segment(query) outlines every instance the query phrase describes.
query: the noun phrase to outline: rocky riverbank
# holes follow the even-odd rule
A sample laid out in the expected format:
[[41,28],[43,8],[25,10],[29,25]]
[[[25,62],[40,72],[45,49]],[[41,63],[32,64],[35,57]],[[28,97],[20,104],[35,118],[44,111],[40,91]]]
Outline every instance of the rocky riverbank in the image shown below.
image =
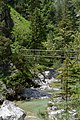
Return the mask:
[[[64,119],[71,120],[79,120],[79,115],[78,117],[77,112],[75,108],[73,108],[67,109],[67,104],[65,100],[60,94],[61,91],[60,86],[61,81],[57,79],[56,78],[55,76],[59,73],[57,73],[53,70],[49,70],[44,72],[41,74],[40,72],[38,75],[38,79],[35,79],[35,82],[39,84],[40,87],[36,88],[22,88],[18,93],[18,99],[21,100],[28,100],[24,102],[26,103],[25,104],[21,103],[21,105],[19,104],[20,107],[26,111],[26,113],[30,111],[33,113],[34,113],[35,109],[36,111],[36,115],[34,114],[31,114],[31,113],[26,116],[25,120],[29,119],[32,120],[38,120],[37,113],[38,115],[40,111],[41,112],[40,114],[45,115],[45,114],[49,116],[47,116],[48,120],[66,120]],[[7,93],[12,94],[16,93],[14,91],[10,89],[10,92],[9,90],[8,88]],[[2,84],[2,85],[4,89],[5,90],[6,90],[6,86]],[[49,101],[46,99],[43,98],[50,98]],[[29,108],[30,106],[32,110],[33,109],[33,110],[32,112]],[[47,100],[44,107],[44,104],[42,104],[46,101]],[[46,112],[44,111],[43,113],[43,109],[45,108]],[[39,119],[40,120],[46,120],[41,118],[42,119]],[[44,101],[42,100],[39,99],[44,99]],[[69,102],[71,101],[66,101]],[[13,120],[15,119],[10,119]],[[52,85],[53,83],[53,87]],[[36,101],[37,99],[37,103]],[[40,106],[39,104],[40,102]],[[37,108],[38,110],[36,110]],[[1,118],[0,120],[2,120]],[[17,120],[16,118],[15,120]],[[32,107],[33,105],[33,108]]]
[[2,105],[0,109],[0,120],[24,120],[24,119],[26,115],[24,111],[14,104],[14,103],[7,100],[5,100]]
[[[39,79],[39,81],[37,81],[37,79],[34,80],[38,82],[40,86],[39,88],[23,88],[18,92],[18,97],[20,101],[20,99],[24,99],[24,100],[32,100],[32,99],[44,99],[44,98],[50,98],[51,97],[51,94],[47,93],[48,90],[52,90],[52,89],[49,84],[53,81],[54,81],[54,73],[57,74],[54,72],[54,69],[52,73],[52,70],[49,71],[45,71],[44,74],[43,73],[42,74],[40,73],[38,74],[38,79]],[[1,83],[3,89],[4,88],[4,91],[5,91],[5,96],[6,94],[9,94],[12,96],[15,94],[15,91],[12,90],[12,89],[9,88],[8,90],[6,87],[3,83]],[[32,117],[32,116],[29,115],[26,116],[26,118]],[[40,105],[41,108],[41,105],[42,105],[42,109],[43,109],[43,105],[42,104],[43,104],[43,101],[42,101],[42,104]],[[2,110],[2,107],[1,107],[1,110],[0,111],[4,113],[4,111]],[[5,99],[3,99],[1,101],[4,101]],[[47,108],[47,103],[45,104]],[[6,112],[6,115],[8,114],[8,112]],[[2,106],[4,106],[4,102]],[[44,77],[46,78],[44,79]],[[44,101],[46,101],[46,99]],[[33,120],[33,117],[32,120]],[[39,105],[39,103],[38,104]],[[11,114],[10,112],[9,112]],[[4,86],[4,87],[3,86]],[[39,101],[40,102],[40,101]],[[11,107],[12,108],[12,107]],[[23,108],[24,109],[24,108]],[[37,108],[36,108],[37,109]],[[39,112],[39,111],[38,111]],[[1,114],[2,114],[2,113]],[[34,116],[35,117],[35,116]],[[16,120],[17,120],[17,119]]]

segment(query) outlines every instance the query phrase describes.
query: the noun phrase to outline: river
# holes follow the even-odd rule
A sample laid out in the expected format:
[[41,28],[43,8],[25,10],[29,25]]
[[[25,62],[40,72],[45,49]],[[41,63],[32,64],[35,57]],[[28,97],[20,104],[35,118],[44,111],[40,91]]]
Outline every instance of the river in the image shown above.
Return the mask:
[[23,101],[18,101],[15,103],[27,113],[27,115],[25,119],[26,120],[44,120],[45,118],[44,119],[46,111],[48,102],[50,100],[46,99],[35,99],[37,100]]
[[[46,98],[42,99],[35,99],[31,100],[27,101],[29,100],[22,101],[18,101],[15,103],[27,113],[27,115],[25,119],[26,120],[49,120],[47,117],[47,113],[46,115],[47,111],[48,103],[50,100],[50,98]],[[51,70],[51,71],[46,72],[47,75],[45,75],[50,77],[51,75],[51,78],[49,78],[45,79],[46,83],[44,83],[40,89],[42,89],[44,92],[51,93],[51,94],[56,91],[59,91],[58,87],[58,85],[56,89],[53,83],[55,83],[53,82],[58,83],[58,79],[57,81],[54,77],[54,75],[57,73],[55,72]],[[40,76],[41,78],[44,76]],[[44,90],[45,89],[47,90]]]

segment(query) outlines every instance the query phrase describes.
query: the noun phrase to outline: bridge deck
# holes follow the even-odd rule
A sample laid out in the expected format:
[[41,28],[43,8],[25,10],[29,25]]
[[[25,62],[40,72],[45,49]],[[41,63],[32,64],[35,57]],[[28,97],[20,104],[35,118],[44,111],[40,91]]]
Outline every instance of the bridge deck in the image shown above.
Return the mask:
[[24,52],[26,57],[37,57],[50,58],[64,58],[68,57],[72,59],[74,59],[78,57],[78,52],[77,51],[67,50],[69,51],[59,50],[47,50],[33,49],[22,49],[22,54]]

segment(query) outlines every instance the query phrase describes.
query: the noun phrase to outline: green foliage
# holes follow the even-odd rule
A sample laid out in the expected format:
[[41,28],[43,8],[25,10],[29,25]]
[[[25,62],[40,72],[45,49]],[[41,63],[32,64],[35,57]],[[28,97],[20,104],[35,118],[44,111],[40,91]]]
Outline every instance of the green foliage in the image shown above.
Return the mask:
[[11,37],[11,33],[13,25],[13,22],[10,15],[10,10],[8,6],[8,2],[4,0],[2,0],[0,3],[1,8],[0,13],[0,18],[1,22],[0,20],[0,26],[1,34],[7,37],[8,38],[9,37],[10,38]]
[[2,101],[6,99],[6,92],[7,92],[5,84],[1,81],[1,78],[0,80],[0,102],[2,99]]
[[76,0],[72,0],[73,4],[74,3],[76,11],[78,12],[80,9],[80,1],[78,0],[74,1]]
[[[11,40],[8,38],[1,36],[0,37],[0,74],[3,74],[3,76],[7,76],[10,72],[10,68],[11,56],[11,50],[10,46]],[[0,75],[0,77],[1,77],[1,76]]]
[[[11,7],[10,8],[11,12],[10,12],[12,20],[13,18],[14,26],[12,32],[12,37],[14,41],[15,42],[19,42],[20,45],[28,47],[30,46],[31,37],[30,36],[31,32],[30,27],[30,22],[26,20],[24,19],[26,18],[24,18],[17,12]],[[14,43],[12,44],[17,44],[15,43]]]
[[[48,22],[49,20],[49,22],[47,26],[47,30],[49,30],[48,34],[47,35],[47,41],[43,44],[47,47],[45,48],[52,49],[64,49],[64,48],[66,45],[67,44],[68,46],[71,41],[73,42],[75,39],[75,35],[77,28],[77,23],[76,25],[77,18],[75,10],[75,7],[73,3],[71,2],[73,1],[65,1],[57,0],[57,1],[53,3],[53,9],[51,9],[51,13],[52,11],[54,16],[52,20],[50,17],[48,21],[48,17],[47,20]],[[48,3],[49,5],[49,2]]]
[[31,23],[32,30],[32,34],[31,47],[29,48],[36,49],[41,49],[42,47],[42,42],[46,40],[45,26],[45,25],[41,16],[40,11],[38,8],[36,8],[31,18],[32,18]]
[[74,97],[75,100],[77,96],[78,99],[80,92],[79,94],[80,90],[80,87],[77,85],[79,85],[80,73],[80,63],[78,62],[76,62],[76,60],[71,61],[71,60],[67,58],[64,62],[63,67],[58,70],[61,70],[61,74],[57,77],[61,79],[62,89],[63,90],[65,91],[61,94],[65,93],[63,94],[67,96],[66,97],[70,96],[69,97],[75,96]]
[[[25,78],[25,76],[22,73],[21,71],[19,71],[18,69],[14,71],[13,72],[10,76],[7,77],[4,80],[5,83],[6,83],[6,85],[8,88],[13,88],[14,90],[19,90],[19,88],[26,87],[27,86],[27,78]],[[26,80],[25,79],[26,79]],[[26,82],[25,82],[26,81]]]
[[[1,60],[0,67],[0,73],[1,80],[3,77],[7,85],[16,87],[21,84],[21,85],[25,86],[29,79],[27,78],[31,78],[34,77],[33,72],[33,71],[42,72],[45,68],[46,67],[50,67],[57,68],[62,65],[63,65],[61,77],[63,81],[63,85],[62,86],[65,92],[68,88],[68,92],[72,91],[71,92],[71,96],[79,90],[77,90],[78,84],[76,81],[79,80],[79,62],[77,64],[73,59],[69,59],[67,58],[63,64],[63,60],[66,58],[59,60],[61,59],[54,58],[54,64],[52,59],[44,59],[41,57],[36,58],[36,60],[33,56],[32,58],[26,57],[27,55],[27,49],[31,48],[32,49],[38,49],[55,50],[59,49],[64,50],[69,50],[70,47],[73,50],[78,50],[76,49],[80,47],[80,26],[79,13],[80,9],[79,4],[80,4],[79,0],[55,0],[57,1],[51,0],[21,0],[17,1],[17,0],[7,2],[7,1],[4,0],[0,1],[0,13],[1,17],[0,26],[0,35],[6,35],[4,36],[8,37],[6,38],[1,36],[0,39],[0,62]],[[64,52],[59,54],[63,57],[64,56]],[[10,44],[10,40],[8,39],[7,38],[11,38],[12,42]],[[74,73],[75,69],[75,67],[77,71],[78,72]],[[70,45],[69,49],[65,46],[67,46]],[[11,62],[14,65],[10,66]],[[74,85],[76,85],[77,86],[75,89]],[[52,53],[56,55],[58,54],[54,53]],[[5,78],[4,75],[8,77]],[[77,57],[80,58],[80,55]],[[73,57],[73,55],[70,56]],[[70,86],[65,86],[68,85]]]
[[70,42],[70,47],[71,45],[72,49],[78,50],[80,47],[80,32],[78,30],[75,35],[75,36],[74,40],[75,38],[74,42]]

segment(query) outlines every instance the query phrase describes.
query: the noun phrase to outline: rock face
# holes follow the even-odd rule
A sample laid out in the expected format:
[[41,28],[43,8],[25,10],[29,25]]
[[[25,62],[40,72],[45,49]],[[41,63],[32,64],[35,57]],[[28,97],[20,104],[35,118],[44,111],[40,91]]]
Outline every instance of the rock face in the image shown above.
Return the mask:
[[0,120],[24,120],[24,118],[26,115],[23,110],[16,106],[14,103],[7,100],[6,99],[3,103],[3,104],[0,109]]
[[56,72],[54,69],[50,69],[48,70],[47,70],[41,73],[38,73],[37,76],[39,78],[35,78],[34,82],[35,80],[35,84],[36,82],[39,86],[40,84],[40,90],[51,90],[52,88],[48,85],[52,82],[55,81],[55,77],[60,73]]

